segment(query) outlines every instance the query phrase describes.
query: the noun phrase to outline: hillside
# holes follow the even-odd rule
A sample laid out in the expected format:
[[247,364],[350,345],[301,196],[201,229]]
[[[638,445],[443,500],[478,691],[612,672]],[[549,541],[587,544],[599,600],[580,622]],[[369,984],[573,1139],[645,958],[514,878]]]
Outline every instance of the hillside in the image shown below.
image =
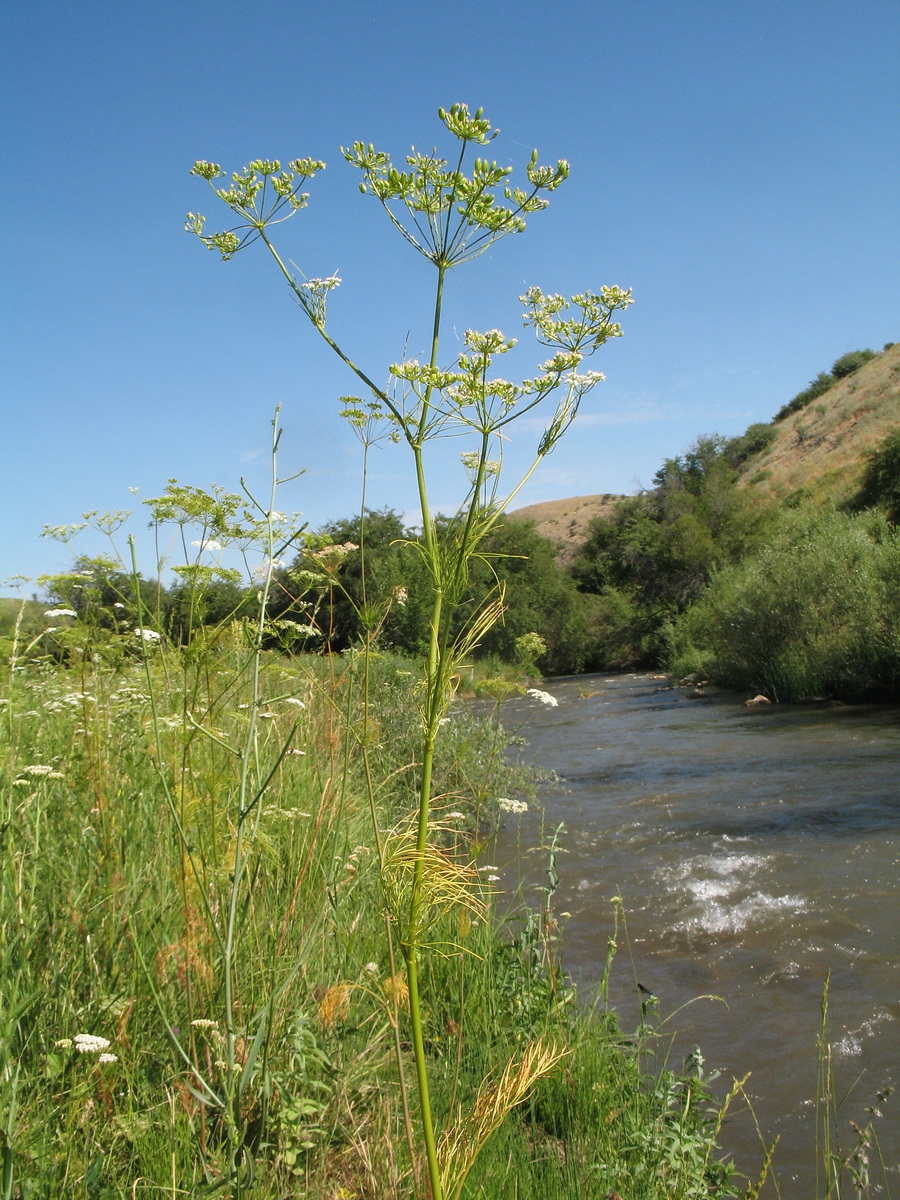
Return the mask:
[[743,473],[746,484],[774,497],[783,499],[803,489],[814,498],[835,497],[839,502],[849,497],[859,486],[865,454],[900,423],[900,344],[896,344],[836,384],[806,407],[775,424],[777,435],[768,448],[745,463]]
[[[840,501],[852,494],[859,485],[866,452],[900,424],[900,342],[839,381],[804,408],[773,424],[776,434],[770,445],[741,465],[742,484],[782,500],[802,490],[814,498],[834,497]],[[574,556],[592,518],[610,511],[618,497],[607,493],[560,499],[516,509],[511,515],[535,521],[538,533],[559,545],[562,562]],[[672,455],[681,453],[686,447],[672,447]],[[773,402],[773,414],[778,408],[778,400]]]

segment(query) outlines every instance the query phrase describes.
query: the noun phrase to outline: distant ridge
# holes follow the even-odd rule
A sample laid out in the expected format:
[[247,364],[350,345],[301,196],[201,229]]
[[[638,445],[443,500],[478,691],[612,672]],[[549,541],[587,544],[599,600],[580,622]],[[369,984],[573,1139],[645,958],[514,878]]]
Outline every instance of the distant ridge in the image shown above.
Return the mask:
[[[882,352],[796,412],[773,424],[776,435],[766,450],[752,456],[740,466],[741,484],[783,501],[801,492],[818,501],[830,499],[840,502],[850,497],[859,485],[867,451],[876,446],[891,430],[900,427],[900,342]],[[609,513],[620,496],[607,493],[553,500],[516,509],[509,515],[534,521],[538,532],[559,547],[561,560],[571,560],[586,537],[591,519]],[[686,447],[672,447],[671,457],[684,453]]]

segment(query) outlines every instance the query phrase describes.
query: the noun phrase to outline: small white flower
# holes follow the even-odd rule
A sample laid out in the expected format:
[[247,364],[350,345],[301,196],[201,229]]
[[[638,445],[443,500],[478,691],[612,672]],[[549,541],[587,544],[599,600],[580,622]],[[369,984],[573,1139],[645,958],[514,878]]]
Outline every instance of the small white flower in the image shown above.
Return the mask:
[[284,703],[288,704],[304,709],[306,708],[306,704],[301,700],[297,698],[293,697],[288,697],[284,699]]
[[61,1049],[71,1049],[73,1045],[72,1039],[68,1038],[63,1038],[54,1042],[54,1047]]
[[21,774],[35,776],[49,776],[54,771],[51,766],[40,764],[34,764],[22,767]]
[[449,820],[460,819],[464,819],[465,815],[464,813],[456,811],[447,814],[446,819]]
[[111,1053],[100,1053],[98,1060],[101,1063],[113,1063],[118,1061],[118,1056]]
[[104,1037],[87,1034],[76,1034],[73,1040],[76,1048],[79,1053],[97,1053],[107,1050],[110,1045],[110,1041]]
[[500,880],[500,876],[496,874],[491,874],[486,877],[488,882],[495,882]]
[[55,609],[46,610],[44,614],[44,618],[77,617],[76,611],[69,608],[53,608]]
[[211,1029],[218,1028],[218,1022],[214,1020],[199,1018],[191,1021],[192,1027],[200,1029]]
[[117,609],[125,609],[126,606],[123,603],[119,602],[114,602],[113,607]]
[[371,974],[373,975],[378,974],[379,968],[378,963],[373,961],[366,964],[363,969],[365,973]]
[[157,632],[153,630],[145,628],[134,628],[134,635],[148,643],[155,643],[161,641],[161,635]]
[[528,811],[528,806],[527,802],[513,798],[504,798],[498,798],[497,804],[501,811],[514,814],[521,814]]
[[306,752],[304,750],[293,748],[291,748],[286,751],[286,755],[301,756],[305,756]]
[[558,707],[558,700],[553,696],[547,692],[535,688],[531,688],[527,690],[527,695],[547,706],[554,707]]

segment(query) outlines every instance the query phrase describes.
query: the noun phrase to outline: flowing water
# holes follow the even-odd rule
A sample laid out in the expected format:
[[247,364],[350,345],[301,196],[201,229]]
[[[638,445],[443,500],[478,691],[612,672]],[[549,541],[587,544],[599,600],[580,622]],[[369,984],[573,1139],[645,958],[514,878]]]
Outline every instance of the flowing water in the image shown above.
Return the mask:
[[[678,1030],[669,1061],[676,1066],[696,1042],[702,1048],[708,1070],[721,1069],[725,1083],[752,1072],[747,1088],[765,1140],[781,1135],[774,1166],[784,1200],[814,1200],[816,1193],[816,1080],[823,986],[830,972],[828,1029],[839,1099],[849,1090],[837,1118],[844,1149],[854,1144],[851,1120],[864,1124],[882,1086],[900,1084],[900,708],[809,705],[749,707],[725,692],[694,700],[651,675],[556,680],[550,687],[559,707],[521,700],[504,707],[504,723],[528,739],[521,756],[559,775],[559,785],[541,789],[540,804],[521,817],[510,817],[492,854],[505,886],[539,883],[539,855],[525,853],[541,841],[541,807],[545,834],[562,822],[555,911],[571,913],[563,935],[563,964],[584,985],[601,977],[612,927],[612,896],[622,897],[633,966],[621,934],[609,992],[624,1029],[635,1029],[639,1018],[638,982],[656,996],[667,1029]],[[738,1105],[720,1137],[743,1171],[755,1175],[763,1159],[760,1140],[746,1106]],[[894,1093],[875,1124],[894,1195],[900,1188],[900,1093]]]

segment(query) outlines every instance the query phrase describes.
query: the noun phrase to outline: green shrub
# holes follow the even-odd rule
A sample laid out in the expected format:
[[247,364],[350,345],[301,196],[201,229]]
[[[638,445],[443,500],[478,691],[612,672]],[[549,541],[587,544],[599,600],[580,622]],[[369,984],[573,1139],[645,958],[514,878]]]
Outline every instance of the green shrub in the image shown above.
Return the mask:
[[749,426],[743,435],[731,439],[726,443],[723,453],[730,466],[737,468],[749,458],[763,452],[777,436],[777,432],[771,423],[754,423]]
[[704,597],[675,622],[669,634],[669,668],[676,673],[701,665],[710,678],[724,686],[761,691],[778,700],[795,700],[823,694],[851,700],[896,698],[900,692],[900,536],[881,519],[870,514],[857,517],[803,507],[784,514],[770,544],[741,563],[717,573]]
[[860,489],[851,506],[857,508],[877,507],[883,510],[888,519],[895,524],[900,523],[900,426],[886,436],[877,447],[869,451]]
[[783,420],[788,416],[803,409],[815,399],[830,389],[835,382],[835,377],[828,373],[823,372],[818,375],[807,387],[786,404],[775,414],[773,421],[778,422]]
[[855,372],[867,362],[875,357],[875,352],[870,349],[860,349],[846,354],[838,358],[832,366],[832,374],[835,379],[841,379]]

